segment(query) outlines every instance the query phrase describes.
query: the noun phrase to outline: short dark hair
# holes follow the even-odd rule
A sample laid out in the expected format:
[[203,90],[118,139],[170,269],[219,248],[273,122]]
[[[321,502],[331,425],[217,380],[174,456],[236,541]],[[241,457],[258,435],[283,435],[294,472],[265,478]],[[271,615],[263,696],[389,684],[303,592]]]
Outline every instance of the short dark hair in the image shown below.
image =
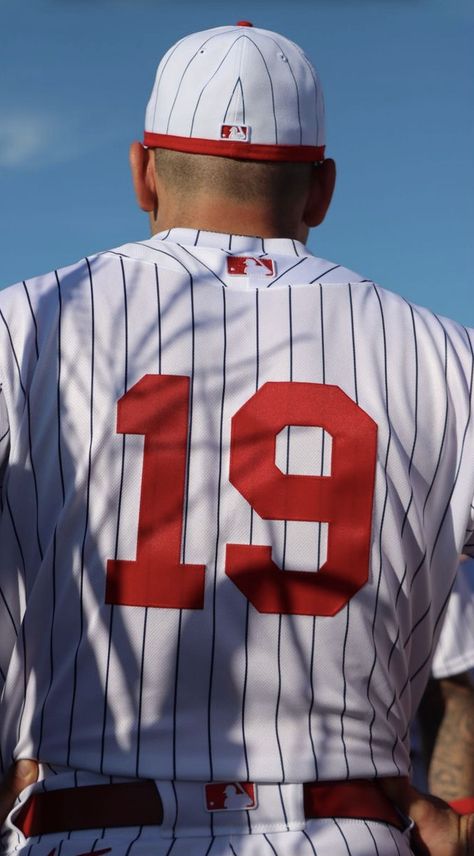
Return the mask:
[[155,150],[155,164],[158,175],[179,193],[187,194],[192,193],[197,194],[208,193],[241,202],[251,202],[262,201],[275,204],[290,203],[292,199],[296,199],[308,190],[313,165],[309,163],[274,162],[243,160],[196,154],[191,154],[159,148]]

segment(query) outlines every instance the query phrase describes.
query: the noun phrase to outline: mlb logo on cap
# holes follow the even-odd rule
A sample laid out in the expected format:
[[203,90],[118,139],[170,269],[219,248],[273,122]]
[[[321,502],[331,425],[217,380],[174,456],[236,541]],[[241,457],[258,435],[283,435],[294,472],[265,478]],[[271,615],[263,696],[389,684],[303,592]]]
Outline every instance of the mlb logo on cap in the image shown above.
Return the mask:
[[236,140],[243,142],[250,142],[250,128],[245,125],[221,125],[221,139]]
[[206,808],[208,812],[241,810],[251,810],[257,808],[256,791],[256,786],[250,782],[227,782],[223,783],[209,783],[205,785],[205,796]]

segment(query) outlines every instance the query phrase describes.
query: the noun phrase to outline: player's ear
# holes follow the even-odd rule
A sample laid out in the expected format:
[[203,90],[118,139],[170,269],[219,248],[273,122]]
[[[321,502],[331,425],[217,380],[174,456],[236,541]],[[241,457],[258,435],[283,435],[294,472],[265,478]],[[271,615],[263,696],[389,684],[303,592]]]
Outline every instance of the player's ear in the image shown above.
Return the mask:
[[311,187],[306,204],[303,217],[305,224],[310,227],[316,227],[324,220],[331,201],[335,185],[336,177],[336,168],[334,160],[328,158],[321,163],[314,166],[313,171]]
[[158,205],[156,186],[155,180],[154,157],[153,151],[145,148],[140,142],[135,141],[130,145],[129,156],[134,188],[138,204],[141,209],[148,212],[156,212]]

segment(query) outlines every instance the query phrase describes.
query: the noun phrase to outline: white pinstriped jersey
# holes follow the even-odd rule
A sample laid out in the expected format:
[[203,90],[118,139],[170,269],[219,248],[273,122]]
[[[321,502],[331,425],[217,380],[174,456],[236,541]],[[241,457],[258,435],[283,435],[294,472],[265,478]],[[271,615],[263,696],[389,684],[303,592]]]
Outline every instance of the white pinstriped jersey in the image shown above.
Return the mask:
[[474,559],[467,559],[460,564],[454,588],[449,601],[441,632],[435,652],[432,667],[432,673],[437,678],[442,678],[461,673],[468,670],[474,669]]
[[[1,376],[9,428],[0,529],[0,585],[1,748],[4,764],[13,756],[33,756],[51,764],[114,775],[163,779],[289,781],[394,775],[409,770],[408,727],[430,671],[432,652],[460,552],[472,552],[472,521],[474,432],[472,418],[473,332],[415,306],[338,266],[312,256],[302,244],[290,240],[246,238],[176,229],[139,244],[130,244],[0,293]],[[248,256],[261,273],[243,274]]]

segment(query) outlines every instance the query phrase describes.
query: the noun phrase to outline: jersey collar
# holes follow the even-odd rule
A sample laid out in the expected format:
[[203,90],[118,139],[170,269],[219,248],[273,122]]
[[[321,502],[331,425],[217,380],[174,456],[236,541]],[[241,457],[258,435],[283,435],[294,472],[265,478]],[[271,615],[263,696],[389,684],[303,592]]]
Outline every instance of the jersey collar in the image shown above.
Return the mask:
[[264,255],[303,256],[312,255],[303,243],[294,239],[282,238],[266,238],[251,236],[233,235],[222,233],[176,227],[170,230],[164,231],[154,235],[149,244],[155,241],[167,241],[189,247],[214,248],[233,255],[243,253]]

